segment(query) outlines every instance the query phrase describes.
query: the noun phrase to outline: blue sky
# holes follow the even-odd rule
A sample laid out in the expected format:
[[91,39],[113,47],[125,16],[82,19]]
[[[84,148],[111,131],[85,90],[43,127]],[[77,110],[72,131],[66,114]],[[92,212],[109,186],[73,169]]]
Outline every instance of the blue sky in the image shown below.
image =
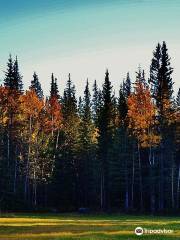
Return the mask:
[[175,88],[180,87],[180,70],[179,66],[180,58],[180,19],[179,15],[180,9],[180,0],[113,0],[109,1],[105,0],[93,0],[89,1],[83,0],[34,0],[28,1],[20,0],[12,1],[0,0],[0,77],[3,78],[3,72],[6,67],[6,61],[10,52],[13,56],[18,55],[21,70],[26,89],[30,83],[32,77],[33,71],[37,71],[45,93],[48,95],[51,71],[57,75],[60,92],[64,89],[68,73],[71,72],[72,78],[76,86],[78,94],[82,94],[87,77],[88,77],[91,85],[96,78],[100,86],[104,79],[104,73],[107,67],[109,69],[112,82],[117,92],[120,83],[128,70],[133,80],[139,64],[146,70],[148,78],[149,67],[152,56],[152,52],[158,42],[166,41],[168,46],[174,69],[173,78],[175,82]]

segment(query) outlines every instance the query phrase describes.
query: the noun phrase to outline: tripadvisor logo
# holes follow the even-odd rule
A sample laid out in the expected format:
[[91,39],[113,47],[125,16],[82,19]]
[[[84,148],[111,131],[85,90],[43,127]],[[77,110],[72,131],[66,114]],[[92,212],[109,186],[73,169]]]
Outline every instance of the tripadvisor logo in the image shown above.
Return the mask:
[[138,226],[135,230],[135,234],[141,236],[139,235],[146,234],[172,234],[173,232],[173,230],[169,229],[150,229],[139,227]]
[[142,235],[143,233],[143,228],[139,227],[138,226],[135,230],[135,234],[138,235]]

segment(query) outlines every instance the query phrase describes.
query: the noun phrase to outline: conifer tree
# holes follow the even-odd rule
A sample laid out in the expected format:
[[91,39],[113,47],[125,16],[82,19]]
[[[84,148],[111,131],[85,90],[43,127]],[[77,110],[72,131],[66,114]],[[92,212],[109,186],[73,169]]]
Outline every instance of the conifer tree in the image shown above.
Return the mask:
[[52,72],[51,79],[51,84],[50,97],[53,97],[54,96],[58,98],[59,100],[59,92],[57,82],[57,78],[55,78],[53,73]]
[[132,85],[129,73],[128,71],[127,76],[125,81],[123,81],[123,92],[126,99],[128,98],[131,93],[132,89],[132,86],[130,85]]
[[82,206],[86,206],[86,207],[92,204],[92,202],[88,201],[92,198],[93,185],[92,180],[93,182],[93,153],[92,155],[94,136],[94,127],[92,119],[91,102],[91,97],[89,89],[89,84],[87,79],[86,87],[85,88],[83,101],[82,110],[82,119],[80,123],[79,130],[80,155],[79,166],[80,186],[81,191],[80,192],[81,199],[80,200]]
[[13,63],[12,57],[10,54],[9,57],[7,65],[7,71],[5,73],[4,85],[12,90],[15,90],[21,93],[23,90],[22,76],[20,75],[18,62],[17,55],[15,60]]
[[9,87],[11,89],[15,88],[14,87],[14,69],[12,57],[10,54],[9,57],[7,64],[7,69],[5,73],[4,85],[7,87]]
[[14,62],[13,70],[14,80],[14,86],[13,88],[20,92],[21,94],[23,90],[22,76],[20,74],[19,70],[19,66],[17,56],[16,57],[16,58]]
[[30,89],[33,89],[39,98],[39,99],[43,99],[43,91],[41,87],[41,85],[39,81],[38,74],[37,76],[36,72],[34,72],[33,77],[32,81],[31,79],[31,84]]
[[179,88],[176,99],[176,104],[178,107],[179,109],[180,107],[180,88]]
[[109,160],[108,155],[111,143],[112,143],[112,136],[113,126],[112,124],[113,120],[112,118],[113,114],[113,109],[112,88],[111,83],[109,79],[109,73],[107,69],[105,76],[105,80],[103,85],[102,96],[102,106],[100,111],[99,126],[99,141],[98,139],[99,145],[99,156],[101,167],[100,165],[101,177],[100,181],[101,185],[101,208],[106,211],[109,207]]
[[126,94],[124,90],[124,83],[123,85],[121,84],[119,92],[118,104],[119,116],[120,120],[119,118],[121,124],[124,123],[125,120],[127,115],[128,110]]
[[97,85],[97,81],[95,79],[94,83],[93,88],[92,106],[93,121],[94,121],[97,128],[98,125],[98,120],[100,112],[102,99],[102,95],[100,90],[99,90]]
[[67,83],[62,100],[62,104],[63,126],[63,135],[62,142],[63,146],[59,153],[60,158],[57,158],[58,163],[59,163],[56,169],[56,175],[55,177],[57,189],[55,190],[56,198],[58,202],[55,204],[64,204],[64,207],[68,209],[74,207],[72,206],[77,206],[78,202],[78,166],[79,164],[77,156],[78,149],[79,133],[79,118],[78,113],[77,102],[75,94],[75,87],[72,82],[70,74],[69,73]]

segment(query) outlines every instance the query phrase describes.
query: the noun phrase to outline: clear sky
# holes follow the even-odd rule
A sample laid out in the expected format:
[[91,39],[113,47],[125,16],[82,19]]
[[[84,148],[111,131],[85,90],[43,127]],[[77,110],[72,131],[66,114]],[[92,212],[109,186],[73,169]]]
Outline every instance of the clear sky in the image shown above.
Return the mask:
[[172,65],[174,69],[173,79],[175,83],[175,88],[180,88],[180,0],[70,0],[4,0],[0,0],[0,77],[2,80],[6,68],[6,64],[9,53],[14,57],[18,55],[20,67],[25,88],[29,86],[34,70],[38,73],[45,94],[49,93],[50,76],[53,71],[58,79],[60,93],[64,89],[69,71],[71,73],[73,82],[75,83],[78,94],[82,93],[88,76],[91,86],[95,78],[101,87],[104,78],[104,74],[107,67],[109,69],[111,81],[117,93],[121,81],[125,77],[128,70],[133,80],[139,64],[146,70],[148,78],[150,61],[152,57],[152,52],[158,42],[166,41],[172,61]]

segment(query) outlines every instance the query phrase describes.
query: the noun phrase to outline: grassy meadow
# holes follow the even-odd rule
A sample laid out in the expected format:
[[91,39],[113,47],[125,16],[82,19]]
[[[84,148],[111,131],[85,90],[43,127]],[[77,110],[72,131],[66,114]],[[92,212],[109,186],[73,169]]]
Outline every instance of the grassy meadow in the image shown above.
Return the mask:
[[[73,239],[92,240],[114,240],[121,239],[125,240],[142,239],[162,240],[171,239],[180,239],[180,217],[163,217],[139,216],[117,215],[89,215],[67,214],[1,214],[0,219],[0,239],[5,240],[13,239],[16,240],[56,240],[60,239],[69,240]],[[175,231],[171,234],[161,235],[148,235],[136,236],[133,230],[137,227],[140,227],[150,229],[170,229]]]

